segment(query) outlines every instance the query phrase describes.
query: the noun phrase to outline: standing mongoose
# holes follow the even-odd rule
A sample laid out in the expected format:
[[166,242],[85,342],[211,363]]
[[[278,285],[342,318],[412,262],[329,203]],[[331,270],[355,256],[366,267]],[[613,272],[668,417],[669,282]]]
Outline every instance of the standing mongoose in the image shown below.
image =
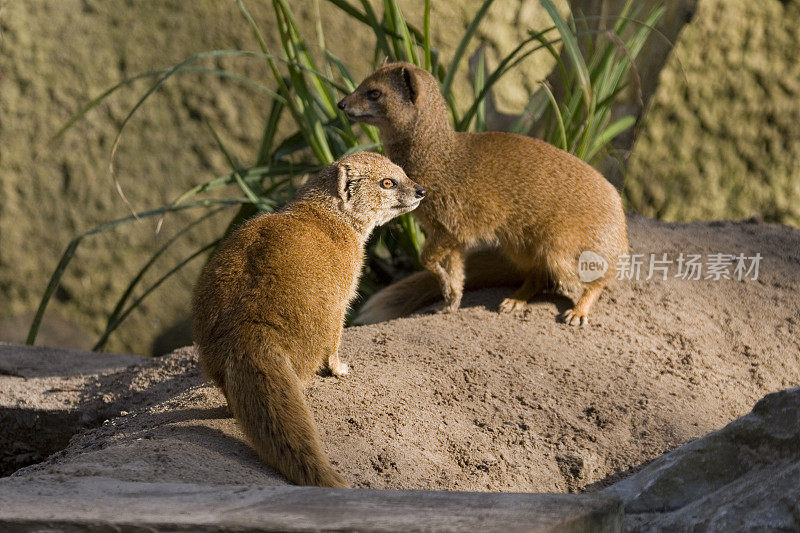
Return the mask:
[[[585,325],[590,308],[614,274],[619,255],[628,250],[626,222],[619,193],[600,173],[578,158],[543,141],[526,136],[502,132],[468,133],[456,132],[450,124],[446,104],[435,78],[423,69],[408,63],[391,63],[376,70],[338,105],[352,119],[376,126],[388,157],[403,168],[409,177],[428,190],[426,202],[415,212],[428,236],[421,256],[424,267],[437,276],[447,312],[459,308],[464,286],[464,259],[466,250],[478,244],[496,246],[523,274],[522,285],[499,305],[502,312],[522,309],[528,300],[550,284],[582,293],[574,307],[564,313],[566,323]],[[579,277],[578,264],[582,252],[593,252],[604,259],[608,268],[601,277],[584,283]]]
[[425,190],[411,181],[397,165],[375,153],[356,153],[329,165],[300,189],[293,200],[277,213],[260,215],[244,223],[225,240],[203,270],[193,296],[194,337],[204,373],[223,390],[230,409],[263,461],[295,484],[343,487],[347,484],[333,468],[323,450],[314,422],[301,390],[304,384],[326,361],[333,375],[345,375],[349,368],[339,360],[338,350],[346,312],[355,293],[362,268],[365,242],[374,227],[415,208],[425,195]]

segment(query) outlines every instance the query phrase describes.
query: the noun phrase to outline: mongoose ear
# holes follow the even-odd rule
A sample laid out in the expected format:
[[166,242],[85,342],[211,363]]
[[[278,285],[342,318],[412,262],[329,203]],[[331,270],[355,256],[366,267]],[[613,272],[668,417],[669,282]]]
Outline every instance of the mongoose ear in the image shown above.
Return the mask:
[[418,86],[418,82],[416,74],[407,68],[403,66],[403,80],[407,88],[408,92],[409,99],[412,103],[416,103],[417,97],[419,93]]
[[406,99],[415,104],[419,93],[419,84],[416,74],[410,69],[406,67],[401,67],[392,71],[395,75],[395,81],[399,89]]
[[346,206],[350,204],[352,193],[352,183],[350,169],[348,165],[344,164],[339,164],[337,170],[337,192],[340,200],[343,206]]

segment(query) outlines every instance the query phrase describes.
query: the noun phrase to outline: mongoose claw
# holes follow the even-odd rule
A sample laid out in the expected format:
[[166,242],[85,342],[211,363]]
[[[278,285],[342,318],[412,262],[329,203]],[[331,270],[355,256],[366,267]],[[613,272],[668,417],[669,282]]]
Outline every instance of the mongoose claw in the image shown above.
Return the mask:
[[574,309],[569,309],[564,314],[564,320],[566,324],[573,326],[578,326],[582,327],[588,324],[588,319],[587,315],[578,311]]
[[349,370],[349,366],[345,363],[339,362],[329,363],[329,368],[332,374],[337,377],[342,377],[348,374]]
[[499,307],[499,311],[502,313],[510,313],[518,311],[522,311],[526,306],[527,302],[514,298],[509,297],[502,301]]
[[461,300],[460,296],[454,296],[450,297],[446,297],[444,305],[442,309],[437,312],[443,314],[448,314],[456,312],[460,308]]

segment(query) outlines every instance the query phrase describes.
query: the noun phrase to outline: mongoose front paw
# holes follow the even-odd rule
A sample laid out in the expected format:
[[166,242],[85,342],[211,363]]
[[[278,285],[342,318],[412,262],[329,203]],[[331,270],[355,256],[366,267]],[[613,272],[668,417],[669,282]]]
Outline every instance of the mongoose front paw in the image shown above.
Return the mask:
[[332,374],[337,377],[341,377],[347,375],[349,371],[349,366],[345,363],[340,362],[329,363],[329,368]]
[[453,302],[449,303],[445,303],[442,309],[437,312],[444,314],[448,314],[456,312],[460,306],[460,300]]
[[574,309],[569,309],[564,314],[564,320],[566,324],[574,326],[585,326],[588,322],[588,317],[585,313],[578,311]]
[[510,313],[523,310],[526,306],[527,302],[514,298],[505,298],[501,303],[499,307],[499,312],[504,313]]

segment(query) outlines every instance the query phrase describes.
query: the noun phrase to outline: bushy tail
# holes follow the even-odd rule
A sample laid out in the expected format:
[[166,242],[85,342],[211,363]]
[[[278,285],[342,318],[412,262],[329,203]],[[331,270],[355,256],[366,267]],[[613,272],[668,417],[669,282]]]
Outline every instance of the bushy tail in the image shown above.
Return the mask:
[[[390,285],[372,295],[361,308],[354,321],[355,324],[363,325],[376,323],[408,315],[426,306],[434,303],[442,298],[441,286],[435,275],[428,271],[420,271]],[[465,290],[474,290],[491,287],[519,285],[523,280],[522,272],[497,250],[481,250],[470,253],[466,260],[465,271],[466,275]]]
[[335,487],[347,487],[346,482],[332,467],[324,451],[310,411],[302,394],[302,385],[287,358],[256,359],[252,357],[235,355],[227,360],[225,387],[230,409],[240,424],[259,456],[265,463],[295,484]]

